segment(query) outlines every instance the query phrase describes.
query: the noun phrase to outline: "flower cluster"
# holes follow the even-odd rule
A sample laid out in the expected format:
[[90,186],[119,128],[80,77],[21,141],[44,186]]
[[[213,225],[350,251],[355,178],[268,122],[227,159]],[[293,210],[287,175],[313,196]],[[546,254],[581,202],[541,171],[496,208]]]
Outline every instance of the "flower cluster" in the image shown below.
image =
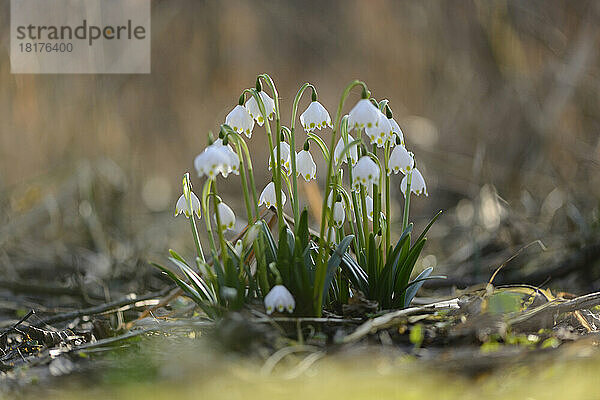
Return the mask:
[[[375,101],[362,81],[354,81],[344,91],[334,120],[319,101],[315,87],[308,83],[302,85],[294,99],[289,127],[282,125],[277,91],[271,78],[265,73],[257,78],[255,88],[245,89],[234,107],[227,115],[216,140],[211,137],[209,145],[193,160],[197,175],[205,179],[200,198],[193,192],[189,174],[184,175],[182,196],[176,202],[175,215],[184,214],[189,220],[197,249],[196,270],[174,251],[171,260],[180,267],[188,281],[181,280],[174,274],[168,275],[212,317],[225,309],[238,308],[253,298],[262,299],[267,314],[286,311],[320,316],[325,305],[346,302],[354,289],[379,302],[382,307],[406,307],[430,271],[424,271],[412,284],[408,281],[418,253],[422,247],[422,239],[411,245],[409,219],[410,194],[428,195],[424,177],[416,166],[415,155],[405,147],[403,131],[393,117],[388,100]],[[227,231],[235,230],[236,218],[233,209],[224,202],[218,191],[219,176],[227,179],[232,173],[240,178],[248,226],[231,241],[224,236]],[[268,169],[270,178],[258,196],[250,154],[246,141],[252,138],[255,124],[264,128],[268,143]],[[319,230],[310,230],[307,207],[301,213],[298,186],[301,177],[305,182],[320,181],[325,183]],[[398,173],[404,174],[399,187],[405,198],[402,218],[393,219],[391,201],[394,196],[390,180]],[[211,256],[210,263],[205,257],[193,214],[200,218],[203,213]],[[362,96],[345,116],[340,112],[353,87],[362,87]],[[295,129],[300,100],[307,89],[312,92],[312,99],[298,118],[302,129]],[[311,146],[319,151],[328,169],[317,174],[317,166]],[[389,263],[395,271],[404,271],[391,282],[387,281],[389,274],[382,274],[383,266]],[[401,223],[400,241],[392,247],[391,231]],[[277,215],[277,227],[268,224],[269,210]],[[391,252],[409,245],[410,251]],[[413,285],[410,295],[406,289]],[[271,97],[262,87],[270,90]],[[286,207],[292,211],[285,215]]]

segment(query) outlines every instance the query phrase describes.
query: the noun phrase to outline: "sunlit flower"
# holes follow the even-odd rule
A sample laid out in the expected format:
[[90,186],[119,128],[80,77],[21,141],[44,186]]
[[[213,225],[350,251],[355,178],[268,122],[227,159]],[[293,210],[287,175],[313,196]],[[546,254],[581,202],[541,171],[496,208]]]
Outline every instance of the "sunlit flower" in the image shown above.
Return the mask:
[[[260,110],[257,101],[252,95],[245,104],[245,106],[251,116],[255,119],[259,126],[262,126],[264,123],[264,118]],[[272,120],[274,115],[275,107],[275,103],[273,99],[267,95],[263,90],[258,93],[264,105],[267,118]]]
[[[343,158],[342,163],[347,162],[347,157],[349,154],[352,165],[354,165],[358,159],[357,143],[349,148],[348,152]],[[345,147],[345,143],[342,136],[339,140],[334,150],[334,160],[337,165],[340,162],[339,158],[343,150]],[[351,135],[348,135],[347,142],[349,144],[355,140]]]
[[393,130],[387,117],[381,111],[377,110],[379,117],[377,125],[365,128],[365,132],[369,138],[371,144],[375,144],[379,147],[383,147],[387,142],[393,139]]
[[333,218],[334,222],[337,227],[341,227],[343,224],[345,220],[345,209],[343,203],[338,201],[334,203],[333,210]]
[[408,179],[408,175],[412,174],[411,185],[411,192],[417,195],[425,194],[425,196],[429,196],[428,195],[425,182],[423,176],[417,168],[413,168],[411,173],[405,175],[401,183],[401,190],[404,196],[406,196],[406,192]]
[[405,146],[399,145],[393,149],[388,162],[388,174],[401,172],[406,175],[414,166],[414,157],[412,153],[406,150]]
[[232,111],[226,116],[225,123],[231,127],[235,131],[239,133],[244,133],[249,139],[252,135],[252,131],[254,126],[254,120],[248,111],[246,107],[240,105],[236,105]]
[[401,145],[405,145],[403,132],[398,124],[393,117],[388,119],[389,122],[395,137],[393,139],[392,144],[396,144],[394,139],[398,138]]
[[[269,182],[269,183],[263,190],[260,196],[259,201],[259,206],[264,204],[267,208],[271,208],[271,207],[276,205],[276,195],[275,186],[273,182]],[[286,195],[282,190],[281,195],[282,207],[286,201]]]
[[367,195],[365,199],[366,201],[366,208],[367,218],[371,221],[373,221],[373,201],[372,197]]
[[[188,218],[190,217],[189,205],[183,193],[179,198],[176,204],[175,213],[175,217],[182,213]],[[196,213],[197,217],[199,218],[201,217],[200,210],[200,202],[197,196],[192,192],[190,192],[191,201],[192,207],[192,211]]]
[[360,99],[354,107],[350,112],[348,122],[348,130],[356,128],[358,129],[369,128],[376,126],[378,122],[380,113],[378,109],[372,104],[370,100],[366,99]]
[[[226,151],[225,146],[219,145],[216,146],[210,145],[200,154],[194,159],[194,165],[199,177],[206,176],[213,180],[220,172],[225,178],[233,168],[232,163],[232,156]],[[239,167],[239,159],[238,161],[238,169]]]
[[[289,175],[291,172],[290,166],[291,160],[290,148],[289,143],[281,141],[280,144],[280,165],[285,168],[285,172]],[[269,156],[269,164],[268,169],[271,170],[272,168],[272,164],[274,164],[271,159],[271,156]],[[275,146],[272,153],[276,158],[277,154],[277,147]]]
[[331,127],[331,120],[330,116],[328,112],[320,102],[316,101],[312,101],[305,111],[300,117],[300,121],[305,131],[310,132],[316,128],[321,129],[327,126]]
[[356,191],[360,190],[361,185],[367,188],[371,186],[372,183],[378,184],[379,180],[380,171],[378,165],[368,156],[361,157],[353,168],[353,177],[352,188]]
[[307,182],[311,179],[316,179],[316,165],[309,151],[305,150],[301,150],[301,151],[297,153],[296,164],[297,174],[303,177]]
[[[220,229],[224,231],[232,229],[235,225],[236,218],[234,213],[232,209],[226,204],[222,202],[217,204],[221,224]],[[216,213],[215,215],[215,221],[216,219]]]
[[229,144],[223,146],[223,140],[219,137],[211,146],[217,147],[225,153],[229,160],[229,162],[224,165],[223,172],[223,176],[227,177],[230,172],[236,175],[239,175],[240,164],[240,160],[237,154],[231,147]]
[[264,303],[267,314],[272,314],[276,310],[280,312],[286,310],[290,313],[294,312],[295,306],[295,301],[292,295],[286,287],[282,285],[275,285],[270,291],[264,298]]

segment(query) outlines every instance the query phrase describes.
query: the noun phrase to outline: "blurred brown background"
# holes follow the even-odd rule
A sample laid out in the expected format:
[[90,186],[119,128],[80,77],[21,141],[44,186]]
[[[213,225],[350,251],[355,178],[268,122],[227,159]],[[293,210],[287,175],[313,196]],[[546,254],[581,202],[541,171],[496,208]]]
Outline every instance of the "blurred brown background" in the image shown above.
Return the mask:
[[[497,262],[532,240],[541,239],[549,249],[542,262],[581,247],[594,236],[600,190],[600,60],[598,55],[600,3],[593,1],[259,1],[152,1],[152,73],[148,75],[10,75],[9,49],[9,0],[0,4],[0,210],[0,266],[15,278],[26,275],[28,264],[45,262],[53,268],[74,268],[82,274],[103,277],[141,273],[147,259],[163,260],[166,247],[193,250],[185,222],[171,218],[183,172],[193,170],[193,159],[206,145],[207,132],[218,128],[244,88],[253,86],[257,73],[269,72],[279,87],[284,123],[288,125],[292,98],[305,80],[316,85],[322,103],[334,114],[342,89],[356,77],[367,82],[375,99],[387,98],[428,183],[430,197],[413,200],[415,222],[420,227],[439,208],[448,212],[432,232],[432,244],[426,250],[423,265],[454,266],[447,273],[452,276],[480,271],[476,278],[486,280]],[[259,192],[267,179],[264,129],[256,128],[250,145],[257,171]],[[242,217],[237,176],[223,190]],[[358,96],[356,92],[346,105],[347,112]],[[495,256],[475,263],[479,256]],[[318,134],[329,138],[329,129]]]

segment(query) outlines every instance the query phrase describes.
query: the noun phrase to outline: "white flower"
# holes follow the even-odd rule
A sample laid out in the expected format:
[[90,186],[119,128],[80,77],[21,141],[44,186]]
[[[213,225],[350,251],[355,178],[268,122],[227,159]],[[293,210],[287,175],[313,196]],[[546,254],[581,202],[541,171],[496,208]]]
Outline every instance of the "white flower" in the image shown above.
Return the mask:
[[389,121],[390,125],[395,136],[392,141],[392,145],[395,145],[395,141],[396,137],[400,140],[400,144],[404,146],[405,145],[404,140],[403,132],[398,124],[394,119],[395,118],[390,118]]
[[[289,175],[291,172],[290,166],[291,160],[291,153],[289,144],[286,142],[280,142],[280,162],[279,164],[285,168],[285,172]],[[268,169],[271,170],[272,166],[271,156],[269,156],[269,162]],[[275,146],[272,153],[276,158],[277,154],[277,147]]]
[[[343,158],[342,163],[347,162],[347,157],[349,154],[352,165],[354,165],[358,159],[357,144],[351,146],[347,153]],[[342,152],[345,147],[345,143],[342,136],[339,140],[334,150],[334,160],[337,165],[340,161],[339,159]],[[355,140],[351,135],[348,135],[347,142],[349,144]]]
[[[245,105],[250,115],[255,119],[259,126],[262,126],[264,123],[264,118],[254,97],[255,96],[251,96]],[[275,103],[273,99],[267,95],[263,90],[258,93],[264,105],[267,118],[272,120],[274,115],[275,107]]]
[[305,150],[301,150],[297,155],[296,162],[297,174],[303,177],[307,182],[311,179],[316,179],[316,165],[309,151]]
[[365,132],[369,138],[371,144],[377,144],[378,147],[383,147],[388,141],[393,139],[393,130],[387,117],[381,111],[377,110],[379,117],[377,125],[365,128]]
[[237,258],[241,258],[243,254],[243,251],[244,247],[242,239],[238,239],[234,246],[234,248],[235,254],[239,257]]
[[343,224],[345,220],[345,211],[344,206],[342,202],[336,202],[333,207],[333,218],[334,222],[337,227],[341,227]]
[[372,197],[367,195],[365,199],[366,201],[366,208],[367,218],[371,221],[373,221],[373,201]]
[[[275,186],[273,182],[270,182],[263,190],[260,196],[259,201],[259,206],[264,204],[268,208],[276,205],[276,199]],[[282,190],[281,195],[282,207],[286,201],[286,195]]]
[[[235,226],[236,217],[233,211],[227,204],[221,202],[217,204],[221,224],[220,229],[223,231],[231,229]],[[216,219],[216,213],[215,215],[215,221]]]
[[[189,205],[183,193],[179,198],[176,204],[175,213],[175,217],[182,213],[188,218],[190,217]],[[192,192],[190,192],[192,207],[192,211],[195,212],[198,218],[201,218],[200,209],[200,202],[197,196]]]
[[388,174],[401,172],[406,175],[414,166],[414,155],[410,152],[408,152],[404,146],[398,145],[393,149],[388,162]]
[[227,177],[229,173],[234,173],[235,175],[239,175],[240,163],[239,157],[238,157],[237,153],[233,150],[229,144],[223,146],[223,142],[221,138],[219,138],[210,146],[214,146],[218,148],[223,151],[230,161],[224,165],[223,172],[223,176]]
[[353,168],[353,178],[352,187],[354,191],[359,191],[361,185],[369,188],[373,183],[378,184],[380,172],[379,168],[375,162],[368,156],[361,157]]
[[425,194],[425,196],[429,196],[428,195],[425,182],[423,176],[417,168],[414,168],[410,174],[405,175],[401,183],[401,190],[404,196],[406,196],[407,182],[409,175],[412,175],[411,184],[411,192],[416,195]]
[[300,117],[300,121],[305,131],[310,132],[316,128],[321,129],[327,126],[332,127],[330,115],[323,105],[317,101],[312,101],[305,111]]
[[285,286],[281,285],[275,285],[270,291],[264,298],[264,303],[267,314],[272,314],[276,310],[280,312],[286,310],[290,313],[294,312],[295,306],[295,301],[292,295]]
[[377,125],[379,118],[380,111],[372,104],[370,100],[366,99],[362,99],[358,101],[358,102],[350,112],[348,122],[348,129],[355,129],[370,128]]
[[334,228],[335,227],[329,227],[327,235],[328,239],[328,242],[335,245],[337,244],[336,236],[336,232]]
[[254,120],[248,111],[246,107],[240,105],[236,105],[232,111],[226,116],[225,123],[231,127],[235,131],[239,133],[244,133],[249,139],[252,135],[252,131],[254,126]]
[[226,146],[218,145],[217,146],[211,145],[206,148],[202,153],[195,158],[194,165],[199,177],[206,176],[213,180],[220,172],[225,178],[232,168],[232,158],[225,150]]

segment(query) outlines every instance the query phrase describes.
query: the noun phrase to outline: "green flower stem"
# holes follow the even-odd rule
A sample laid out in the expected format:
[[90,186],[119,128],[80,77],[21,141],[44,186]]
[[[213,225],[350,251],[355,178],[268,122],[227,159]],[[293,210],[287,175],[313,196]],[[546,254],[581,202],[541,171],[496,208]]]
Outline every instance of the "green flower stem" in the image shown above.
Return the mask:
[[[242,165],[240,172],[240,176],[242,181],[242,186],[248,221],[250,223],[255,222],[259,214],[256,198],[256,191],[254,184],[250,155],[244,140],[241,135],[231,129],[226,128],[227,132],[235,139],[236,145],[236,151]],[[250,177],[253,193],[255,206],[255,216],[252,215],[252,208],[250,203],[248,187],[248,174]],[[244,158],[245,154],[246,161]]]
[[252,209],[250,203],[247,180],[246,173],[247,175],[246,165],[243,161],[243,156],[239,142],[236,145],[236,151],[240,160],[241,160],[242,167],[240,171],[240,177],[242,182],[242,186],[245,205],[246,206],[247,218],[248,222],[250,223],[254,221],[254,218],[252,214]]
[[205,258],[202,247],[200,242],[196,224],[192,205],[191,194],[192,189],[190,180],[189,173],[185,173],[183,180],[184,192],[186,200],[188,204],[188,208],[190,215],[189,219],[192,232],[197,252],[197,256],[205,263]]
[[307,139],[313,141],[317,144],[321,151],[323,155],[325,161],[327,162],[329,161],[330,153],[324,141],[318,136],[312,133],[308,133],[307,135]]
[[[364,186],[360,185],[360,196],[362,211],[363,209],[362,220],[364,233],[366,236],[369,231],[368,214],[366,203],[366,195]],[[366,242],[366,237],[365,238],[365,244]]]
[[294,99],[292,109],[292,113],[290,125],[290,141],[291,155],[292,185],[293,186],[292,205],[294,217],[294,224],[296,227],[299,219],[299,200],[297,194],[297,175],[295,138],[295,126],[298,106],[301,96],[308,87],[312,88],[313,92],[315,91],[314,87],[309,83],[304,83],[298,91]]
[[[267,117],[263,101],[262,100],[255,89],[250,89],[250,93],[254,96],[260,111],[263,117],[269,145],[270,160],[272,171],[272,180],[274,184],[276,192],[276,204],[279,226],[282,226],[283,222],[283,214],[281,196],[281,183],[279,171],[280,155],[279,137],[277,137],[278,142],[277,146],[278,154],[276,160],[276,155],[273,150],[273,136],[271,130],[270,123]],[[279,136],[279,131],[277,131],[277,136]]]
[[[380,221],[381,203],[381,199],[379,190],[380,186],[375,184],[373,186],[373,231],[377,234],[380,228]],[[377,146],[373,145],[372,149],[372,153],[377,157]]]
[[385,185],[385,212],[386,218],[385,241],[385,251],[386,257],[388,251],[390,247],[391,207],[390,200],[390,184],[389,165],[390,146],[389,141],[386,145],[384,153]]
[[239,141],[243,149],[245,157],[244,161],[247,165],[248,175],[249,179],[249,183],[251,190],[256,220],[258,220],[259,216],[258,199],[255,182],[253,171],[253,167],[249,151],[246,143],[244,139],[240,136]]
[[[325,255],[329,250],[327,238],[323,235],[325,234],[327,210],[327,201],[332,177],[333,163],[333,157],[329,157],[326,178],[325,191],[323,201],[320,228],[320,254],[317,261],[317,267],[315,275],[315,281],[313,295],[313,308],[316,316],[322,316],[323,288],[325,280],[327,265],[325,262]],[[345,102],[351,90],[356,86],[362,86],[365,91],[369,91],[366,86],[362,81],[355,80],[348,85],[344,90],[339,103],[334,126],[332,130],[330,149],[334,149],[336,142],[336,135],[342,115],[342,110]]]
[[[224,238],[219,209],[217,201],[221,200],[213,200],[213,202],[217,224],[217,231],[220,243],[221,256],[223,261],[224,268],[227,268],[227,262],[229,255],[227,249],[226,243]],[[216,180],[215,181],[212,189],[216,199],[218,198],[218,194]]]
[[408,225],[409,215],[410,200],[411,190],[412,172],[411,170],[408,174],[407,179],[407,185],[405,193],[405,202],[404,207],[403,214],[402,233],[406,229]]
[[[351,193],[352,205],[354,212],[355,221],[351,223],[353,227],[356,226],[354,231],[355,239],[355,252],[357,256],[360,249],[365,247],[366,240],[362,228],[362,224],[359,223],[358,219],[361,214],[358,204],[356,193],[351,188]],[[344,147],[348,147],[348,135],[347,116],[342,119],[341,132],[344,143]],[[352,160],[349,150],[346,154],[346,159],[348,167],[349,186],[352,187],[353,174],[352,169]],[[341,166],[342,161],[340,158],[339,162]],[[360,129],[358,136],[360,140]],[[358,230],[358,235],[356,235],[356,230]]]
[[212,185],[212,180],[207,179],[204,185],[202,195],[202,203],[203,211],[205,218],[204,217],[205,224],[209,239],[210,246],[213,253],[217,255],[216,246],[212,230],[212,224],[210,220],[209,207],[208,200]]
[[[275,174],[277,178],[276,187],[276,198],[278,214],[278,230],[281,230],[284,224],[283,209],[281,190],[282,190],[281,181],[281,151],[280,146],[281,124],[278,92],[272,78],[267,73],[258,76],[265,81],[272,91],[275,107],[275,113],[277,148],[277,159],[276,163],[277,167]],[[295,153],[289,155],[295,157]]]

